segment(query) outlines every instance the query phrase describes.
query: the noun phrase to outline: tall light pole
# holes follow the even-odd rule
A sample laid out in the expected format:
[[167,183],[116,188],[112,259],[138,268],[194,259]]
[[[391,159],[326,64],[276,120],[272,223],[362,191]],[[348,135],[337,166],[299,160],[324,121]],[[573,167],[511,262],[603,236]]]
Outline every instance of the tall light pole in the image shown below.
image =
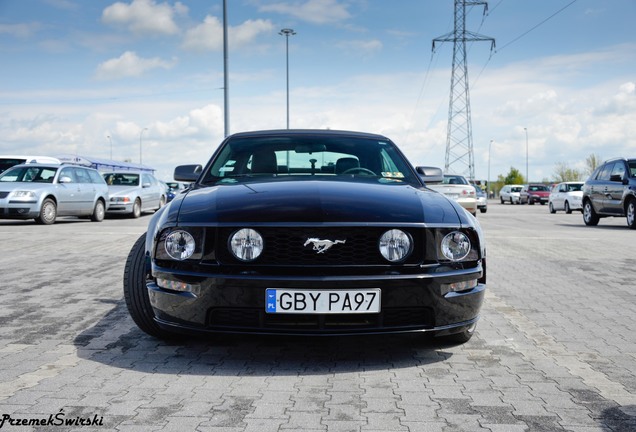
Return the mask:
[[488,170],[487,189],[487,199],[491,198],[490,197],[491,184],[490,183],[490,176],[491,156],[491,148],[493,141],[494,140],[490,140],[489,146],[488,161]]
[[528,133],[527,128],[524,127],[524,129],[526,137],[526,182],[530,183],[529,182],[528,163]]
[[280,35],[284,35],[286,39],[286,90],[287,98],[286,96],[287,106],[287,117],[286,115],[287,120],[286,125],[287,129],[289,129],[289,36],[292,36],[296,34],[294,30],[290,28],[283,28],[279,33]]
[[142,136],[144,131],[148,130],[148,128],[143,128],[140,132],[140,154],[140,166],[142,163]]
[[227,12],[227,5],[226,0],[223,0],[223,47],[224,69],[224,135],[226,138],[229,134],[229,89],[228,66],[228,35]]
[[112,140],[110,135],[108,135],[107,138],[109,139],[110,145],[110,160],[112,160],[113,159],[113,155]]

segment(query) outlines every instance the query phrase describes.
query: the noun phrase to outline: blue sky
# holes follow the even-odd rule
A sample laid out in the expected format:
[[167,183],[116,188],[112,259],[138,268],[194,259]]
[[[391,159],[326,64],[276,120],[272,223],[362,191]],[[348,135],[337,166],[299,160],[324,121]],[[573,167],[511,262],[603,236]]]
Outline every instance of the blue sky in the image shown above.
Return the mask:
[[[205,162],[224,137],[222,25],[222,0],[157,1],[0,0],[0,154],[75,155],[110,158],[139,162],[141,141],[142,162],[156,168],[160,178],[170,181],[174,165]],[[344,129],[383,133],[395,141],[414,164],[444,166],[453,44],[445,43],[431,51],[432,40],[453,30],[453,0],[228,0],[230,132],[286,127],[285,37],[278,34],[282,28],[293,28],[297,34],[289,38],[290,92],[290,127]],[[486,41],[468,45],[468,59],[476,178],[487,178],[489,161],[492,180],[514,167],[525,174],[527,129],[529,178],[534,181],[553,179],[557,162],[582,170],[590,153],[605,158],[636,155],[636,0],[490,0],[486,17],[481,6],[472,8],[467,18],[467,29],[496,39],[494,52]]]

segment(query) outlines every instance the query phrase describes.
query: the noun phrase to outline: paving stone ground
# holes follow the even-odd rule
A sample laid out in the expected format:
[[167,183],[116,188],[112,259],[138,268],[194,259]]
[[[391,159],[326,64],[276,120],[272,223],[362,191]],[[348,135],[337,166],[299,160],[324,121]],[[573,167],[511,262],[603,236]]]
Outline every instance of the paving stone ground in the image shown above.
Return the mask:
[[[142,334],[128,316],[122,296],[122,273],[127,252],[148,223],[149,215],[138,219],[106,219],[102,224],[68,218],[48,227],[29,222],[0,221],[2,292],[0,311],[0,423],[0,429],[10,431],[154,431],[259,432],[490,431],[494,432],[525,431],[636,431],[636,231],[627,229],[624,218],[602,220],[596,228],[584,226],[580,213],[550,215],[546,206],[509,206],[491,201],[488,213],[478,215],[488,241],[488,290],[478,331],[470,342],[457,346],[443,345],[417,335],[319,338],[231,336],[163,342]],[[73,426],[57,426],[57,422],[76,421]],[[9,419],[27,424],[12,426]]]

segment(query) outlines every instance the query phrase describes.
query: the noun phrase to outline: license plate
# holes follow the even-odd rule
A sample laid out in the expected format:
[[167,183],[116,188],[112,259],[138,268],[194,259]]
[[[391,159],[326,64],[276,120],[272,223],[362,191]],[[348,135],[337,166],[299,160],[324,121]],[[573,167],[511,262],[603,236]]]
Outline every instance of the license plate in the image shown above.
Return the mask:
[[380,301],[381,289],[353,290],[322,290],[266,289],[266,313],[337,314],[368,313],[380,313]]

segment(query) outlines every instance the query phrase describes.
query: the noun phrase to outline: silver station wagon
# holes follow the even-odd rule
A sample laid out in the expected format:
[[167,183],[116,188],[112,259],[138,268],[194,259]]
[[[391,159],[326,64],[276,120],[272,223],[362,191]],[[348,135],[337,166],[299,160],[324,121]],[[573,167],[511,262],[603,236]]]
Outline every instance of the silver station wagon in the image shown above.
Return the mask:
[[25,164],[12,167],[0,174],[0,219],[34,219],[38,223],[47,225],[53,224],[58,216],[67,216],[88,217],[92,220],[98,222],[103,220],[107,209],[108,197],[108,186],[97,170],[91,168],[73,165],[37,164]]

